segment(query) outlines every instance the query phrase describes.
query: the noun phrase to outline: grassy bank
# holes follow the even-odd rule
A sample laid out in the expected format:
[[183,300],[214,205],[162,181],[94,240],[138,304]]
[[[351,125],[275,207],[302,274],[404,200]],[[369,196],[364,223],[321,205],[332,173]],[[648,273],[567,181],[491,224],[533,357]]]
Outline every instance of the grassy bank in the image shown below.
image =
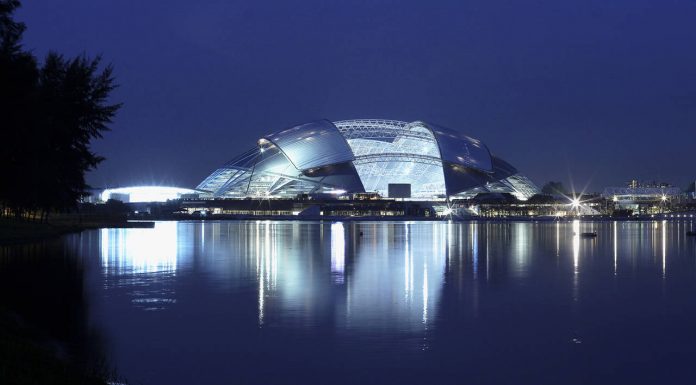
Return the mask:
[[63,223],[59,224],[43,223],[3,218],[0,218],[0,244],[4,244],[23,243],[59,236],[64,234],[83,230],[85,227],[76,223]]
[[34,221],[20,220],[12,218],[0,218],[0,245],[5,244],[11,244],[26,243],[55,237],[66,234],[90,229],[107,228],[148,227],[152,227],[152,223],[142,222],[128,222],[126,216],[85,216],[81,217],[64,215],[58,216],[47,223],[42,223]]

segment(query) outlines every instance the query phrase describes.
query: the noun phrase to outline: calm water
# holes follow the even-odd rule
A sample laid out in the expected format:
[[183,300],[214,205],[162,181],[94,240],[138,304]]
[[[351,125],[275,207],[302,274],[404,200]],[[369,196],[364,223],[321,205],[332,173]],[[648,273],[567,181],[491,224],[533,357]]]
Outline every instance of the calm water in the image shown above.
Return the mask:
[[[696,238],[685,234],[696,226],[693,222],[587,223],[306,222],[233,221],[229,222],[159,222],[154,229],[104,229],[68,236],[51,247],[79,265],[84,291],[85,324],[98,334],[107,359],[131,384],[426,384],[529,384],[694,383],[696,370]],[[39,257],[31,269],[20,270],[29,279],[48,276]],[[579,239],[573,232],[597,230],[597,239]],[[25,254],[46,252],[44,248],[25,250]]]

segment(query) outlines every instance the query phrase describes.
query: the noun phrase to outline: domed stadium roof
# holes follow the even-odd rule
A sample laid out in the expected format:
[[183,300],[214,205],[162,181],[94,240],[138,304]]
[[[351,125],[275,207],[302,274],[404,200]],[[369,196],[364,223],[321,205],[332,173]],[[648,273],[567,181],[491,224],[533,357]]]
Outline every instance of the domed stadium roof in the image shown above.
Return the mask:
[[332,121],[324,120],[303,124],[259,138],[256,146],[214,171],[197,188],[214,197],[292,197],[304,193],[340,193],[375,192],[387,198],[391,185],[410,185],[410,197],[418,199],[431,199],[472,196],[480,192],[508,192],[524,200],[538,192],[538,188],[510,164],[491,154],[487,146],[480,141],[453,130],[420,121],[409,122],[375,119]]

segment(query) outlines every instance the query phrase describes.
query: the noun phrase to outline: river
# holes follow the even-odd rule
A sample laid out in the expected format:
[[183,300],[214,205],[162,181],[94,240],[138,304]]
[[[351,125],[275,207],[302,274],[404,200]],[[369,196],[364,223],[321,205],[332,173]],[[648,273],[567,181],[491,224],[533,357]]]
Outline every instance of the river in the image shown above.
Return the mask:
[[[158,221],[153,229],[101,229],[69,235],[37,246],[6,246],[0,271],[34,288],[16,290],[12,300],[48,306],[35,298],[64,284],[62,275],[76,276],[79,283],[79,327],[91,332],[77,333],[78,339],[99,337],[99,346],[110,365],[131,384],[617,384],[692,383],[696,369],[696,237],[685,235],[696,227],[691,221],[619,222],[436,222]],[[47,263],[40,257],[49,251],[72,263],[67,274],[65,264]],[[577,236],[584,231],[597,231],[596,239]],[[22,269],[8,262],[23,257]],[[57,290],[64,297],[75,291]]]

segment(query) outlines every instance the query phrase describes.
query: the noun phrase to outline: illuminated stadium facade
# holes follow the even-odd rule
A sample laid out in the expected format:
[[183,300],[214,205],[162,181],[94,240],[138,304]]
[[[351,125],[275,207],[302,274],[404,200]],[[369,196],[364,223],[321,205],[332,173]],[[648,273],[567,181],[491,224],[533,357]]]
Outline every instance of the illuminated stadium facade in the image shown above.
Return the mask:
[[293,198],[301,194],[316,194],[377,193],[384,198],[389,196],[390,187],[408,185],[410,198],[424,200],[467,198],[483,192],[510,193],[523,200],[539,192],[537,187],[508,163],[492,155],[484,143],[456,131],[420,121],[408,122],[374,119],[334,121],[322,120],[300,125],[258,139],[257,146],[243,153],[212,173],[196,188],[210,198],[244,198],[248,197]]

